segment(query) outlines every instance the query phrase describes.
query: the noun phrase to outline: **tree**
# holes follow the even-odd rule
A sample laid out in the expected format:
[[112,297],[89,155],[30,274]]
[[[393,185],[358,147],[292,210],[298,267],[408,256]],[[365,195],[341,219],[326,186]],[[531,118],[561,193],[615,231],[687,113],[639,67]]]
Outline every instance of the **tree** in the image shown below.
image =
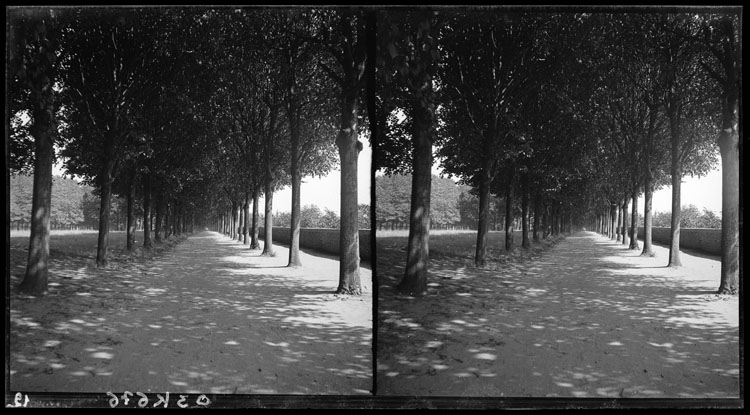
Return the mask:
[[446,178],[432,175],[432,189],[430,215],[431,213],[431,226],[440,227],[446,227],[454,224],[460,221],[459,202],[460,189],[453,180]]
[[[341,294],[360,295],[362,291],[359,270],[359,246],[357,188],[357,170],[358,156],[364,145],[358,139],[359,132],[360,96],[366,81],[365,74],[374,63],[372,53],[368,53],[368,44],[371,50],[374,33],[374,23],[371,11],[356,11],[345,7],[330,14],[328,19],[322,19],[328,29],[321,32],[326,48],[329,65],[323,67],[338,87],[339,131],[336,140],[341,166],[341,200],[339,284],[336,293]],[[377,127],[370,124],[371,132]]]
[[15,76],[13,85],[20,84],[27,93],[27,103],[31,121],[30,132],[34,139],[34,176],[28,261],[24,278],[19,286],[19,290],[35,294],[43,294],[47,289],[51,202],[52,196],[52,167],[54,155],[54,145],[57,135],[57,110],[54,88],[58,80],[59,72],[59,44],[62,25],[57,16],[59,12],[51,9],[15,9],[11,15],[10,31],[14,39],[9,48],[11,55],[11,76]]
[[161,34],[169,23],[165,13],[156,9],[130,10],[75,9],[75,24],[65,33],[64,46],[70,53],[65,62],[63,81],[65,90],[66,122],[68,126],[67,136],[74,138],[65,148],[66,168],[69,172],[87,178],[100,189],[101,197],[100,222],[97,253],[97,266],[106,266],[107,260],[109,215],[114,180],[123,164],[133,157],[132,150],[143,137],[137,130],[134,120],[140,106],[155,96],[163,79],[168,79],[172,74],[169,69],[175,66],[176,57],[166,53]]
[[411,188],[411,179],[410,175],[405,175],[395,174],[393,175],[377,176],[375,179],[376,203],[376,219],[379,230],[384,226],[392,226],[408,223],[410,194]]
[[359,216],[358,222],[360,230],[371,230],[371,208],[369,204],[361,204],[358,206]]
[[656,46],[660,52],[664,78],[664,94],[662,101],[669,123],[670,136],[672,205],[672,215],[670,231],[670,249],[668,266],[677,267],[682,266],[679,254],[680,234],[681,180],[687,169],[691,175],[703,175],[712,167],[714,159],[710,141],[706,140],[710,128],[711,96],[706,93],[707,74],[701,70],[700,63],[703,59],[695,45],[694,37],[700,26],[687,14],[676,15],[657,15],[657,21],[661,34],[660,41]]
[[[436,78],[439,55],[437,46],[441,20],[435,11],[428,8],[395,13],[387,12],[380,14],[378,40],[381,51],[382,82],[388,85],[395,84],[399,94],[395,98],[405,104],[403,109],[410,121],[408,135],[410,160],[408,166],[412,176],[410,216],[406,266],[403,279],[396,288],[401,292],[413,295],[422,295],[426,292],[429,255],[430,205],[431,201],[431,174],[436,123],[436,96],[433,84]],[[388,146],[402,146],[404,141],[380,142],[379,152]],[[387,102],[391,97],[384,97]]]
[[741,91],[741,26],[739,14],[733,11],[724,15],[711,16],[703,21],[703,44],[710,52],[710,60],[702,65],[718,86],[716,93],[721,99],[721,114],[717,141],[720,149],[722,168],[722,260],[720,284],[718,294],[736,294],[739,290],[739,236],[741,229],[741,211],[739,177],[739,166],[740,142],[738,129],[742,96]]

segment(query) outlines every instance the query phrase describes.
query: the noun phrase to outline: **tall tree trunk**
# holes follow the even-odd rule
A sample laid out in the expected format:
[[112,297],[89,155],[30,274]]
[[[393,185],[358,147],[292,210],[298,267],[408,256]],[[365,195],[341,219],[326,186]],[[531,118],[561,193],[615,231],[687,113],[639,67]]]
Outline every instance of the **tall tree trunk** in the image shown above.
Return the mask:
[[36,294],[42,294],[47,291],[48,283],[48,266],[50,231],[50,222],[52,191],[52,172],[54,153],[54,108],[51,84],[46,91],[35,91],[39,107],[34,108],[32,114],[33,118],[32,131],[35,149],[34,160],[34,173],[32,195],[31,228],[30,234],[27,266],[24,278],[19,287],[20,291]]
[[491,160],[488,158],[483,161],[483,167],[479,174],[479,205],[475,259],[475,266],[482,269],[486,264],[487,238],[489,227],[490,194],[491,176]]
[[620,213],[620,208],[619,204],[615,202],[612,206],[613,208],[614,217],[615,235],[615,239],[618,243],[621,239],[621,228],[623,222]]
[[541,201],[539,196],[535,197],[534,208],[533,234],[533,241],[539,241],[539,233],[540,219],[542,204],[541,206]]
[[671,145],[671,165],[672,205],[670,235],[670,245],[668,267],[678,267],[682,266],[680,258],[680,228],[681,206],[681,183],[682,175],[681,162],[679,158],[680,148],[680,133],[678,115],[670,115]]
[[418,103],[414,109],[412,141],[414,149],[412,163],[413,167],[411,197],[410,222],[408,245],[407,263],[404,277],[398,287],[399,291],[414,295],[423,295],[427,290],[427,277],[429,257],[430,201],[431,192],[432,144],[432,116],[429,108]]
[[259,212],[258,208],[259,200],[259,193],[258,185],[254,185],[253,190],[253,202],[252,225],[251,234],[252,236],[250,249],[256,250],[261,248],[260,247],[258,239],[259,227]]
[[[722,127],[718,139],[722,165],[722,225],[721,248],[721,268],[719,294],[738,294],[740,289],[739,272],[740,261],[739,236],[741,232],[740,188],[740,142],[738,130],[739,120],[739,110],[742,106],[740,67],[741,57],[741,47],[733,42],[724,49],[723,65],[725,70],[726,78],[722,96]],[[722,22],[723,31],[728,35],[725,39],[733,38],[736,30],[730,18],[725,18]]]
[[242,230],[243,238],[243,245],[249,245],[250,243],[248,236],[249,230],[250,214],[249,210],[250,198],[250,193],[246,191],[243,207],[243,219],[244,217],[243,226],[243,232]]
[[156,204],[154,238],[156,242],[161,242],[162,238],[162,233],[163,229],[162,228],[164,208],[163,205],[164,204],[163,199],[157,191]]
[[[735,123],[723,129],[718,139],[721,154],[722,170],[722,219],[721,254],[721,271],[720,286],[718,290],[718,294],[739,294],[739,237],[741,225],[740,214],[740,201],[739,197],[740,191],[739,134]],[[725,120],[725,125],[729,123]]]
[[168,240],[171,234],[171,207],[169,201],[164,201],[164,216],[163,221],[164,239]]
[[543,239],[547,239],[549,235],[549,206],[544,206],[543,209],[542,223],[543,233]]
[[276,255],[273,244],[273,186],[272,179],[267,178],[265,184],[265,198],[264,237],[264,247],[261,255],[273,257]]
[[136,182],[135,169],[132,170],[129,179],[127,194],[127,213],[126,236],[126,248],[128,252],[132,252],[135,248],[136,217],[135,217],[134,206],[136,202]]
[[96,261],[97,267],[107,267],[108,239],[111,201],[114,161],[111,151],[106,151],[107,156],[102,169],[100,180],[101,199],[99,221],[98,244]]
[[236,201],[232,201],[232,217],[231,234],[230,236],[232,240],[234,240],[238,234],[237,229],[238,231],[239,221],[238,215],[239,211],[239,206],[237,202]]
[[638,219],[637,207],[637,203],[638,193],[637,188],[632,191],[631,197],[633,206],[631,215],[630,236],[630,241],[629,250],[639,250],[638,237],[638,224],[637,217]]
[[[295,89],[291,87],[289,93],[292,101],[288,103],[287,110],[287,116],[290,133],[290,141],[291,159],[290,168],[292,200],[291,201],[289,258],[288,267],[298,267],[302,266],[299,249],[300,247],[300,231],[301,225],[300,221],[301,185],[302,180],[300,168],[299,150],[300,144],[299,121],[299,109],[294,97]],[[292,80],[293,84],[297,81]]]
[[514,172],[512,168],[508,178],[508,183],[506,188],[505,197],[506,204],[505,221],[504,231],[505,233],[505,240],[504,247],[506,251],[512,251],[514,246],[513,239],[513,211],[512,207],[513,203],[513,191]]
[[629,245],[629,239],[627,229],[628,228],[627,223],[628,213],[629,201],[627,195],[623,200],[622,207],[621,205],[622,228],[621,232],[622,236],[622,245]]
[[647,171],[644,183],[644,234],[643,249],[641,255],[653,257],[655,254],[652,247],[652,201],[653,193],[652,180],[650,171]]
[[529,204],[528,173],[525,173],[522,177],[522,248],[530,248],[529,231]]
[[[31,88],[32,120],[31,133],[34,139],[35,152],[34,157],[34,174],[32,196],[31,225],[27,266],[23,281],[19,285],[19,291],[35,294],[41,294],[47,291],[48,281],[48,268],[52,182],[52,168],[54,156],[54,140],[56,128],[54,96],[56,48],[56,29],[51,25],[52,20],[46,11],[45,16],[35,23],[34,39],[15,38],[15,41],[32,47],[33,54],[27,63],[26,80]],[[17,48],[6,48],[6,56],[11,64],[5,68],[13,71],[18,68],[24,57],[16,55]],[[8,100],[6,96],[6,115],[9,115]],[[8,150],[9,139],[6,131],[6,151]],[[13,29],[5,32],[12,36],[16,33]],[[12,77],[16,72],[8,72]],[[6,79],[6,86],[11,82]],[[9,159],[6,152],[6,163]],[[5,181],[9,185],[9,177]]]
[[362,290],[360,275],[359,229],[358,222],[358,185],[357,174],[359,153],[362,149],[362,144],[358,139],[357,125],[358,103],[355,93],[358,88],[353,88],[342,91],[340,128],[336,142],[341,162],[341,184],[340,189],[341,195],[340,208],[341,212],[340,221],[339,254],[340,254],[339,283],[336,292],[338,294],[361,295]]
[[143,204],[144,218],[143,222],[144,242],[143,246],[148,249],[152,247],[151,230],[151,188],[150,173],[146,172],[143,177]]

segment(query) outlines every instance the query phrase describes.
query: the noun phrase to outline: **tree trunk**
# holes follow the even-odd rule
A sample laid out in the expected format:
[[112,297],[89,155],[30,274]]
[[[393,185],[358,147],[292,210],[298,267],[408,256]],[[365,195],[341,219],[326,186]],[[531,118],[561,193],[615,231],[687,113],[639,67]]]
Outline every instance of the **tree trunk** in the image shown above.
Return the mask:
[[489,229],[490,191],[491,179],[491,160],[488,159],[483,161],[483,167],[480,172],[479,189],[479,208],[478,217],[476,250],[475,255],[475,267],[479,268],[483,268],[486,264],[487,237]]
[[126,236],[126,248],[128,252],[133,252],[135,248],[135,241],[136,223],[134,209],[135,202],[136,197],[135,193],[136,189],[135,176],[135,171],[133,170],[129,179],[127,195],[127,213]]
[[300,213],[301,193],[301,176],[296,162],[293,158],[292,163],[292,172],[291,176],[292,186],[292,201],[290,223],[290,235],[289,258],[288,267],[296,268],[302,266],[299,249],[300,247],[300,234],[301,222]]
[[637,203],[638,193],[637,189],[633,190],[631,195],[633,208],[632,209],[631,219],[630,234],[630,241],[629,250],[638,250],[639,248],[638,240],[637,235],[638,222],[637,220],[638,216],[637,211]]
[[540,199],[538,196],[535,198],[534,209],[533,234],[533,241],[539,241],[539,230],[540,222],[541,208],[542,208]]
[[644,246],[641,255],[653,257],[655,254],[652,248],[652,199],[653,193],[652,182],[650,172],[647,172],[645,179],[644,192]]
[[721,268],[719,294],[739,294],[739,275],[740,253],[739,248],[740,242],[739,237],[741,229],[740,204],[740,142],[738,130],[738,110],[741,106],[741,99],[737,66],[730,63],[731,69],[727,68],[727,83],[722,102],[722,129],[718,138],[722,167],[722,213]]
[[265,220],[264,229],[264,247],[261,255],[273,257],[276,255],[273,244],[273,185],[272,180],[268,178],[265,183],[265,213],[264,222]]
[[427,274],[429,258],[430,200],[431,192],[432,140],[430,135],[432,127],[432,116],[428,108],[418,103],[414,111],[412,140],[414,148],[412,162],[413,166],[409,233],[407,263],[404,277],[398,287],[399,291],[413,295],[424,295],[427,290]]
[[233,241],[237,236],[238,232],[237,232],[239,225],[239,220],[238,216],[239,210],[239,205],[236,201],[232,201],[232,216],[231,234],[230,236]]
[[244,210],[243,201],[239,201],[237,209],[237,217],[238,219],[237,224],[236,239],[238,242],[242,242],[243,230],[245,220],[243,214],[244,216]]
[[621,233],[622,237],[622,245],[629,245],[629,239],[627,229],[627,223],[628,211],[629,203],[627,195],[623,200],[621,209],[622,225]]
[[529,231],[529,202],[528,175],[527,173],[522,176],[522,248],[530,248]]
[[253,210],[252,217],[251,244],[250,249],[256,250],[261,248],[260,247],[258,239],[259,227],[259,213],[258,209],[259,199],[259,190],[257,185],[254,185],[253,192]]
[[98,244],[96,262],[97,267],[107,267],[107,262],[108,240],[111,200],[112,187],[114,164],[113,156],[110,151],[106,151],[107,156],[101,174],[100,181],[101,197],[99,221]]
[[150,173],[145,173],[143,177],[143,212],[144,210],[143,222],[144,242],[143,246],[148,249],[152,247],[151,232],[151,192]]
[[680,258],[680,228],[681,206],[681,182],[682,176],[681,161],[679,160],[680,146],[680,132],[677,117],[677,115],[670,116],[671,142],[671,165],[672,205],[670,235],[670,245],[668,267],[678,267],[682,266]]
[[722,212],[721,273],[720,286],[718,290],[718,294],[739,294],[739,246],[740,222],[739,200],[740,188],[739,181],[740,177],[739,158],[739,136],[736,128],[726,129],[721,132],[719,139],[722,165]]
[[162,218],[164,211],[163,202],[163,198],[159,195],[157,195],[156,200],[156,208],[155,217],[156,215],[155,221],[154,238],[156,242],[161,242],[162,238],[162,228],[163,218]]
[[243,238],[243,245],[249,245],[250,241],[248,237],[249,229],[248,223],[250,222],[250,211],[249,213],[250,196],[249,192],[245,192],[245,198],[243,206],[243,219],[244,217],[243,226],[243,232],[242,230]]
[[549,235],[549,206],[544,206],[543,209],[542,223],[543,233],[543,239],[547,239]]
[[613,221],[615,229],[614,228],[615,237],[615,241],[619,242],[621,237],[621,228],[623,222],[620,213],[620,207],[617,203],[613,203],[613,217],[614,217]]
[[360,275],[359,230],[358,221],[358,187],[357,174],[359,153],[362,149],[362,144],[358,139],[357,125],[358,103],[356,91],[359,89],[351,86],[347,89],[342,91],[340,129],[336,140],[341,164],[340,207],[339,256],[340,254],[339,283],[335,293],[339,294],[362,295],[362,290]]
[[34,139],[35,152],[34,157],[34,173],[32,195],[31,225],[27,266],[24,278],[19,287],[19,291],[35,294],[42,294],[47,291],[48,283],[48,266],[50,231],[50,222],[52,191],[52,172],[54,153],[53,141],[54,133],[54,109],[52,93],[52,89],[49,84],[47,90],[35,91],[39,107],[34,108],[32,113],[33,119],[32,132]]
[[511,169],[508,179],[508,183],[506,188],[505,197],[506,202],[505,223],[504,229],[505,235],[505,242],[504,247],[507,252],[513,250],[513,212],[512,208],[513,200],[513,175],[514,173]]

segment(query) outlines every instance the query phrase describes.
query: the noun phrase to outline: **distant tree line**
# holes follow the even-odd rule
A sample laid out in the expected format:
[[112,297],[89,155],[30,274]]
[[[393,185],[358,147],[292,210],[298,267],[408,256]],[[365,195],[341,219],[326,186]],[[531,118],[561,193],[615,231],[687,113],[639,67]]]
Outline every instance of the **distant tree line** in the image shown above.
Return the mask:
[[[301,208],[300,219],[300,224],[301,228],[322,228],[339,229],[340,219],[338,213],[327,208],[323,211],[315,204],[306,205]],[[364,230],[368,230],[371,228],[370,223],[370,205],[366,204],[360,204],[358,217],[359,221],[359,229]],[[291,221],[291,212],[276,212],[274,216],[274,225],[278,227],[285,228],[290,227]]]
[[[706,208],[701,211],[696,205],[691,204],[686,206],[681,207],[680,227],[685,228],[707,228],[720,229],[722,222],[721,216]],[[653,217],[652,226],[669,228],[671,224],[671,212],[656,212]]]
[[[52,230],[95,230],[99,228],[99,220],[100,198],[97,193],[96,189],[71,179],[55,176],[52,185],[52,200],[50,216],[50,226]],[[31,215],[33,176],[20,174],[11,176],[10,199],[10,217],[11,229],[20,230],[29,230],[31,222]],[[112,203],[109,224],[115,230],[124,232],[127,222],[127,203],[124,197],[114,197]],[[139,220],[137,228],[142,230],[142,224]]]

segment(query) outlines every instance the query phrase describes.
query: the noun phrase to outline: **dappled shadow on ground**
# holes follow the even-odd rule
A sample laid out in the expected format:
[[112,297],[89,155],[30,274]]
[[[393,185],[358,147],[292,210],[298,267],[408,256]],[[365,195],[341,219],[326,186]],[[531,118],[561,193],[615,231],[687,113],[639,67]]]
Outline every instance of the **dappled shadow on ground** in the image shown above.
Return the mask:
[[52,282],[61,288],[39,299],[13,293],[11,312],[11,390],[81,392],[131,391],[158,392],[284,394],[368,394],[372,386],[372,331],[370,298],[332,295],[338,276],[338,264],[331,261],[307,259],[310,266],[296,269],[283,268],[284,256],[266,258],[240,244],[214,233],[202,233],[187,240],[167,256],[148,264],[132,264],[127,269],[103,270],[87,267],[53,276]]
[[[642,258],[616,243],[591,233],[579,233],[531,260],[491,265],[482,270],[473,268],[465,258],[431,255],[428,294],[421,298],[405,297],[392,290],[401,277],[405,255],[398,247],[378,245],[378,280],[380,284],[378,310],[378,393],[386,395],[414,395],[536,397],[648,397],[671,398],[696,397],[733,397],[739,395],[739,332],[736,317],[728,318],[714,307],[735,299],[708,294],[718,280],[718,274],[693,276],[689,267],[677,270],[654,267],[664,258]],[[714,268],[704,265],[699,272]]]

